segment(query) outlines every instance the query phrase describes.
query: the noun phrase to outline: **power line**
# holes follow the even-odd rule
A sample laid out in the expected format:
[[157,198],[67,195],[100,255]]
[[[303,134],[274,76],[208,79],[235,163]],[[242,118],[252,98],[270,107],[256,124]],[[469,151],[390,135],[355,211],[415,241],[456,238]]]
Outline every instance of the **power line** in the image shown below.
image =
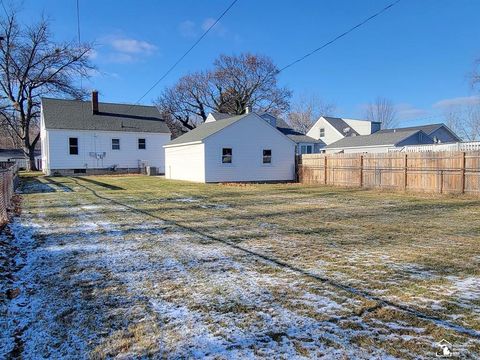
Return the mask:
[[234,0],[221,14],[212,25],[208,27],[208,28],[198,39],[171,67],[143,94],[132,106],[136,105],[148,95],[162,80],[166,78],[175,67],[193,50],[210,31],[226,14],[235,4],[239,0]]
[[388,5],[379,11],[370,16],[341,34],[338,35],[334,38],[315,49],[306,54],[283,67],[278,70],[277,74],[285,70],[302,61],[311,56],[317,52],[323,49],[349,34],[388,10],[400,2],[402,0],[398,0]]
[[77,19],[77,31],[78,43],[80,46],[81,42],[81,38],[80,21],[80,13],[79,4],[79,0],[76,0]]

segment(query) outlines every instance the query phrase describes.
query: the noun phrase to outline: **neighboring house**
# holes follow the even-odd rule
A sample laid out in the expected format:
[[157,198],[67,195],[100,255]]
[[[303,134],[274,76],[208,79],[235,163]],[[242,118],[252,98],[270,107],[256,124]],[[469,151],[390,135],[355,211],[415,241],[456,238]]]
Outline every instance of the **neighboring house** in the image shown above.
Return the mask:
[[378,122],[373,122],[365,120],[361,120],[321,116],[309,130],[306,135],[312,138],[322,140],[327,145],[331,144],[343,138],[352,136],[365,135],[369,135],[380,130],[381,124]]
[[295,179],[295,142],[267,123],[262,117],[253,113],[235,116],[207,122],[179,137],[165,145],[165,161],[166,165],[165,174],[166,178],[199,182],[230,182],[261,181],[290,181]]
[[399,129],[392,131],[379,131],[369,135],[362,135],[346,137],[339,140],[329,145],[327,145],[326,150],[327,153],[376,153],[402,150],[402,147],[409,145],[424,144],[430,144],[434,143],[432,139],[426,133],[421,130],[409,130]]
[[443,123],[439,123],[437,124],[432,124],[416,126],[402,128],[390,129],[383,129],[378,132],[382,133],[398,131],[419,130],[423,131],[426,134],[432,139],[434,143],[451,143],[460,142],[463,140],[458,136],[449,128]]
[[444,124],[433,124],[402,128],[388,129],[381,129],[381,123],[362,120],[321,116],[307,133],[308,136],[322,140],[327,145],[325,149],[326,153],[337,152],[384,152],[393,150],[398,151],[402,147],[408,145],[414,145],[438,143],[449,143],[461,141],[459,137]]
[[166,123],[162,120],[156,107],[98,102],[98,93],[94,90],[91,102],[83,101],[43,98],[41,104],[41,127],[42,169],[48,175],[97,174],[113,172],[139,172],[144,166],[154,166],[158,168],[158,172],[163,173],[165,168],[165,162],[163,145],[170,141],[171,135]]
[[[22,149],[0,149],[0,162],[14,162],[17,164],[18,168],[22,170],[27,168],[28,158]],[[41,154],[40,150],[35,150],[35,157],[37,168],[41,169]]]
[[325,147],[325,143],[321,140],[313,138],[295,130],[288,125],[283,119],[279,119],[268,113],[264,113],[259,115],[285,135],[289,138],[296,143],[296,154],[305,154],[318,153]]
[[[276,128],[290,139],[296,143],[296,154],[305,154],[318,153],[325,147],[325,143],[321,140],[313,138],[295,130],[288,125],[284,120],[278,118],[267,112],[257,113],[257,115],[264,119],[267,123]],[[206,123],[227,118],[233,116],[228,114],[214,112],[207,115]]]

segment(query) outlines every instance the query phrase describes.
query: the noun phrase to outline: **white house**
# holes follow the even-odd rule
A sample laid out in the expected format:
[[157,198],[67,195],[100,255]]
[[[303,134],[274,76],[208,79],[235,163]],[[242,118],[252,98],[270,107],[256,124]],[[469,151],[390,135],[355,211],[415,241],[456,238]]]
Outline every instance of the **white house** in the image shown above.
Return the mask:
[[165,150],[165,178],[200,182],[290,181],[295,179],[295,142],[290,139],[255,113],[251,113],[207,122],[179,137],[164,146]]
[[170,141],[171,135],[166,123],[160,118],[160,114],[155,106],[147,106],[107,103],[98,103],[98,93],[94,90],[91,102],[83,101],[43,98],[41,104],[41,124],[40,128],[42,156],[42,170],[48,175],[97,174],[115,172],[139,172],[144,166],[155,166],[161,174],[165,169],[164,145]]
[[380,130],[381,124],[378,122],[373,122],[366,120],[362,120],[321,116],[309,130],[306,135],[312,138],[322,140],[327,145],[331,144],[345,137],[363,135],[369,135]]
[[[318,153],[327,145],[322,140],[313,138],[291,128],[284,120],[280,119],[268,112],[256,113],[272,126],[277,128],[281,132],[296,143],[296,154],[305,154]],[[224,119],[233,116],[225,113],[212,112],[207,116],[206,123]]]

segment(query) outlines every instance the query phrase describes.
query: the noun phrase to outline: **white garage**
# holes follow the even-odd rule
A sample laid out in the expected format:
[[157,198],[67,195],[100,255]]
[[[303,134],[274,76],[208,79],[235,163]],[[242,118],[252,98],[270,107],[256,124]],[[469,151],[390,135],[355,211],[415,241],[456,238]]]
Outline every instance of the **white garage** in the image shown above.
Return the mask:
[[187,180],[197,182],[291,181],[295,179],[295,143],[262,118],[256,114],[250,113],[205,123],[165,145],[165,175],[167,179]]

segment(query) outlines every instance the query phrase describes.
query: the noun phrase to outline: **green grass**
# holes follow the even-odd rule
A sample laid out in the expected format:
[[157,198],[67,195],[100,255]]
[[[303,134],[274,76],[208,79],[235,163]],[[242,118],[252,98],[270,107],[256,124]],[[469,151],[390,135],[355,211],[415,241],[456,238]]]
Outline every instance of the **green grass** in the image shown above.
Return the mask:
[[[180,303],[208,318],[214,313],[230,314],[233,319],[241,319],[235,326],[249,330],[263,325],[257,314],[267,311],[262,305],[233,297],[231,283],[212,284],[208,281],[223,276],[244,280],[251,273],[283,310],[321,322],[332,321],[332,314],[321,312],[321,305],[309,302],[299,302],[299,292],[326,297],[345,306],[335,312],[341,327],[357,332],[347,341],[361,348],[381,350],[396,357],[431,356],[431,343],[447,338],[468,354],[479,354],[480,346],[478,340],[399,309],[404,307],[477,332],[480,328],[480,292],[476,287],[480,282],[480,199],[466,197],[419,195],[291,184],[258,184],[233,186],[169,181],[156,177],[134,176],[104,176],[80,178],[48,178],[28,176],[23,179],[28,190],[23,199],[24,216],[34,219],[40,217],[60,228],[80,225],[78,204],[97,206],[94,219],[113,224],[127,234],[132,224],[156,222],[161,222],[167,236],[181,236],[182,241],[198,250],[221,251],[225,256],[248,269],[246,274],[229,263],[212,266],[202,257],[202,264],[190,267],[195,255],[171,243],[162,251],[162,242],[142,240],[137,251],[147,254],[165,251],[168,256],[189,269],[189,280],[162,275],[162,294],[157,293],[158,275],[147,275],[142,285],[145,296],[159,296],[173,303]],[[167,348],[176,349],[179,341],[188,341],[173,327],[165,333],[159,330],[157,321],[150,319],[152,327],[131,323],[100,341],[92,356],[103,357],[127,352],[138,343],[144,343],[149,355],[156,352],[153,338],[161,333]],[[309,343],[292,339],[299,355],[312,354]],[[328,337],[319,341],[329,348],[343,347]],[[361,321],[376,335],[372,337],[357,329]],[[384,325],[392,322],[403,324],[407,330],[393,330]],[[347,286],[360,292],[356,295],[344,290]],[[107,241],[110,229],[105,229],[103,235]],[[386,300],[395,306],[385,306],[380,300]],[[202,294],[202,302],[191,292]],[[415,332],[414,328],[422,328],[422,333]],[[396,335],[387,340],[388,333]],[[221,333],[221,328],[210,325]],[[152,263],[160,260],[150,257]]]

